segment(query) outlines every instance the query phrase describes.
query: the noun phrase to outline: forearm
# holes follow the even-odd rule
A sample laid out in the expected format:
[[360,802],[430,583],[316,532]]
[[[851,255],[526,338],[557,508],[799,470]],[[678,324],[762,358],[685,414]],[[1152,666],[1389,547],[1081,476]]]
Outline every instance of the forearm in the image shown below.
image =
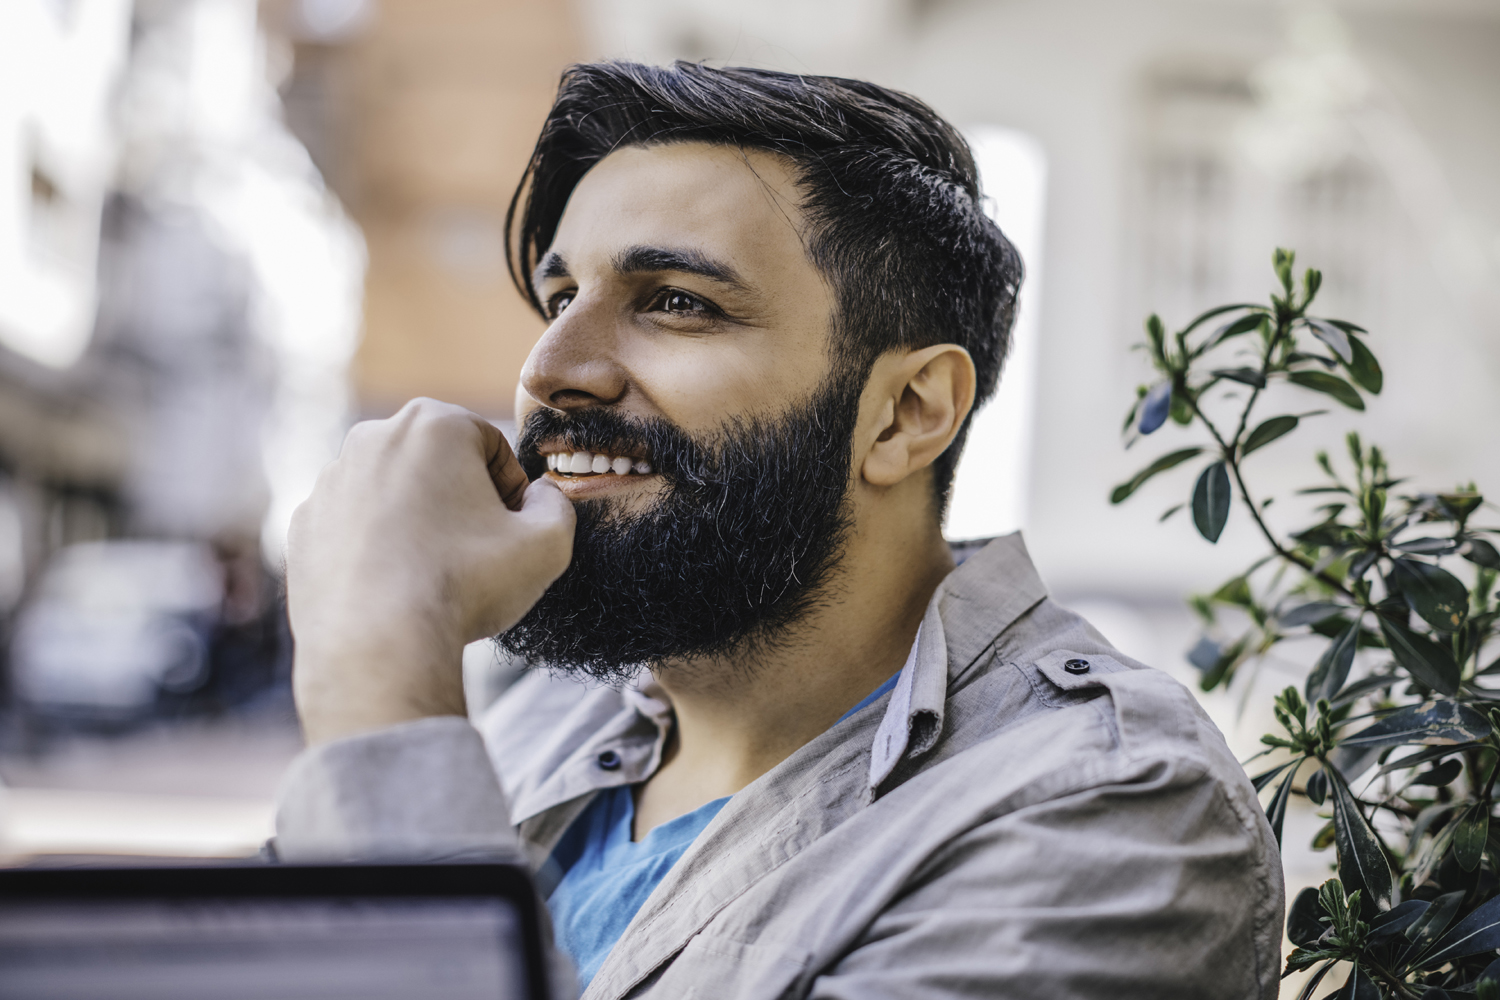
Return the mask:
[[520,860],[520,850],[509,820],[506,801],[480,736],[466,720],[450,717],[409,721],[375,732],[338,739],[309,748],[291,765],[280,791],[276,821],[277,856],[288,861],[394,858],[433,859],[478,851]]

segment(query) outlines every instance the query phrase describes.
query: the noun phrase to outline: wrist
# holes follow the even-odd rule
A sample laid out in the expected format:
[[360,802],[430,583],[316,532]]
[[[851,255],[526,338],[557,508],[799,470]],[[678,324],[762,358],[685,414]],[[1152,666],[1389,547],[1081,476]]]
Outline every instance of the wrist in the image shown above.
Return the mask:
[[325,623],[316,628],[295,629],[293,684],[298,713],[309,745],[320,743],[426,717],[449,715],[466,716],[462,676],[462,643],[455,635],[417,623],[388,619],[377,627],[373,622],[361,628],[335,628]]

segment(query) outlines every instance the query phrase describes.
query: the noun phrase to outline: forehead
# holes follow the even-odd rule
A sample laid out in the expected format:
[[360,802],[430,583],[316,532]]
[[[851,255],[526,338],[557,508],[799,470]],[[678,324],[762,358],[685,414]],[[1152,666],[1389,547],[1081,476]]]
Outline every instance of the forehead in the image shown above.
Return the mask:
[[631,246],[693,248],[732,262],[742,274],[773,282],[787,270],[811,271],[802,240],[803,217],[792,163],[774,153],[692,142],[618,149],[595,165],[580,181],[568,201],[551,248],[568,261],[575,274],[591,257],[600,260]]

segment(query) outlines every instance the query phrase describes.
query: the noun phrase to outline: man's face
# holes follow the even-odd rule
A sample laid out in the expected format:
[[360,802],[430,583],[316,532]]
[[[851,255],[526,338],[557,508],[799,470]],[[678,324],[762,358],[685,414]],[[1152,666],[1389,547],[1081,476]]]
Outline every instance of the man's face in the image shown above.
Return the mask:
[[552,665],[616,679],[640,666],[750,652],[757,642],[774,641],[816,601],[839,557],[848,531],[851,442],[861,393],[851,379],[831,367],[826,353],[834,298],[805,255],[790,170],[776,157],[698,144],[616,151],[587,174],[569,201],[553,246],[538,268],[536,288],[554,319],[523,371],[521,459],[532,476],[546,474],[575,502],[580,517],[573,564],[521,623],[500,638],[513,651]]
[[[772,154],[694,142],[654,147],[626,147],[605,158],[584,177],[571,196],[552,246],[538,269],[535,288],[554,319],[523,368],[519,417],[540,405],[568,412],[604,405],[632,418],[661,418],[691,435],[712,434],[732,418],[774,418],[809,398],[829,373],[827,346],[835,300],[831,289],[806,257],[801,235],[800,199],[789,164]],[[656,474],[574,474],[547,471],[571,500],[608,498],[630,510],[641,511],[661,486]],[[542,454],[562,454],[562,442],[541,442]],[[647,456],[609,456],[648,461]]]

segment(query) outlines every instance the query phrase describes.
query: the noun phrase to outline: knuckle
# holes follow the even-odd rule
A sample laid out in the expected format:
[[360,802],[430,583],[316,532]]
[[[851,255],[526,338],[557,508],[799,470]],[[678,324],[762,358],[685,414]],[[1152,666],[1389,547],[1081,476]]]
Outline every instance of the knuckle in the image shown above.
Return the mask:
[[361,449],[368,446],[374,441],[384,435],[387,421],[381,420],[364,420],[356,423],[345,433],[345,448]]

